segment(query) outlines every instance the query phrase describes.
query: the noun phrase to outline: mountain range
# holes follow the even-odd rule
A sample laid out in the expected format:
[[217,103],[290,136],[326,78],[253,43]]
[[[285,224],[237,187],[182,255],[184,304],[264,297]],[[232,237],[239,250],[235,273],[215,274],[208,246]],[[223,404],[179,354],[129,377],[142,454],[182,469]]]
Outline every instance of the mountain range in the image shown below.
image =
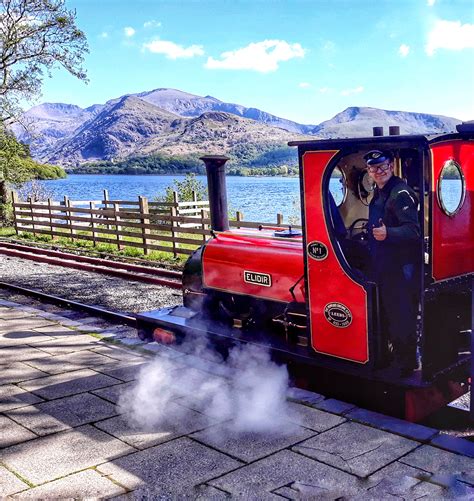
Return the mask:
[[193,157],[208,153],[224,153],[229,154],[243,164],[254,162],[258,157],[274,150],[283,150],[290,139],[371,136],[373,126],[399,125],[402,134],[424,133],[431,134],[453,131],[460,120],[453,118],[428,114],[387,110],[365,107],[350,107],[328,120],[316,125],[300,124],[257,109],[221,101],[211,96],[202,97],[172,89],[160,88],[152,91],[127,95],[85,108],[70,104],[56,103],[46,103],[33,107],[25,113],[25,120],[33,125],[33,134],[17,127],[13,130],[20,140],[29,144],[33,156],[42,161],[73,167],[88,162],[104,160],[115,161],[127,158],[155,154],[172,157]]

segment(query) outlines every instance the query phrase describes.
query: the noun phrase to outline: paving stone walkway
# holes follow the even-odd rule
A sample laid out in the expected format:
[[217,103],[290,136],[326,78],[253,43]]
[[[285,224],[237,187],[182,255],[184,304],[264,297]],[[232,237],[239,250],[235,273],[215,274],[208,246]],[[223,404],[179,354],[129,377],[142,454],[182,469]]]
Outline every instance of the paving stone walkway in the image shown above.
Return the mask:
[[290,390],[287,404],[292,420],[279,432],[238,432],[227,427],[225,422],[206,415],[206,405],[195,395],[184,394],[167,405],[174,409],[174,420],[141,428],[122,415],[118,400],[126,389],[134,391],[137,376],[157,357],[173,362],[176,371],[191,370],[194,377],[209,384],[227,384],[225,371],[217,364],[203,363],[198,357],[152,343],[144,344],[125,335],[126,329],[105,329],[93,321],[81,322],[70,319],[70,312],[45,311],[0,298],[0,498],[15,499],[87,498],[150,499],[223,499],[231,497],[262,500],[273,499],[474,499],[474,443],[441,435],[436,430],[380,415],[351,405],[298,389]]

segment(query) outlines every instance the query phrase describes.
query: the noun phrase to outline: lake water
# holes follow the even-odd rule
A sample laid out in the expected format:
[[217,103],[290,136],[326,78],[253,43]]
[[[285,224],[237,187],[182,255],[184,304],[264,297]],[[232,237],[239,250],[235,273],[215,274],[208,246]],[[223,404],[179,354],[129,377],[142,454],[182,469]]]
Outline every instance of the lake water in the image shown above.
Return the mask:
[[[250,221],[276,222],[276,213],[283,213],[285,223],[290,216],[299,218],[299,178],[277,177],[245,177],[229,176],[226,178],[228,195],[228,206],[233,211],[240,210],[244,215],[244,219]],[[72,200],[101,200],[104,188],[108,190],[110,199],[129,200],[138,200],[139,195],[147,197],[151,200],[158,196],[163,196],[167,187],[173,184],[174,179],[182,180],[185,176],[173,175],[157,176],[123,175],[69,175],[66,179],[46,181],[41,181],[55,199],[61,199],[66,195]],[[196,176],[203,184],[207,185],[206,176]]]
[[[299,221],[300,215],[299,199],[300,195],[299,178],[277,177],[247,177],[229,176],[226,178],[228,195],[228,206],[233,213],[238,210],[242,212],[245,220],[273,223],[277,220],[277,213],[283,214],[285,223]],[[139,195],[147,197],[151,200],[158,196],[163,196],[167,187],[173,184],[174,180],[183,180],[184,176],[173,175],[159,176],[119,175],[69,175],[66,179],[46,181],[41,182],[56,200],[61,199],[66,195],[72,200],[102,200],[104,188],[108,190],[110,199],[121,200],[138,200]],[[454,210],[462,197],[460,181],[446,179],[443,183],[443,192],[445,203],[449,209]],[[337,179],[332,179],[331,184],[332,192],[337,204],[343,195],[341,185]],[[203,184],[207,185],[206,176],[196,176]]]

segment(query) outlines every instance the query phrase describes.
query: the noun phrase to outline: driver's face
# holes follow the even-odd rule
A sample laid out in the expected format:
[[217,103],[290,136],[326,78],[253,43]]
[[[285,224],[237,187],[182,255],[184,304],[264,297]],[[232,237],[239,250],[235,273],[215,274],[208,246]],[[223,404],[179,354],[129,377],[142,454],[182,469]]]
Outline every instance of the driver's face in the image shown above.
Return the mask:
[[388,181],[392,176],[393,174],[393,163],[389,162],[390,161],[386,161],[380,164],[369,166],[367,167],[367,171],[371,180],[375,182],[379,188],[382,188]]

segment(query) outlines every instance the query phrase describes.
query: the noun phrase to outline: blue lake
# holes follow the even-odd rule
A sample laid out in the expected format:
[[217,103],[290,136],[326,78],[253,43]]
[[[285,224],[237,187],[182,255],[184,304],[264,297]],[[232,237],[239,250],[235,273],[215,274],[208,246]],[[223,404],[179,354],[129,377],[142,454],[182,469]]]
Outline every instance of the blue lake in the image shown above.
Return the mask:
[[[299,218],[299,178],[275,177],[245,177],[229,176],[226,178],[228,195],[228,204],[231,211],[240,210],[244,215],[244,219],[251,221],[276,222],[276,213],[283,213],[285,223],[290,216]],[[101,200],[104,188],[108,190],[110,199],[131,200],[137,200],[139,195],[147,197],[151,200],[158,196],[163,196],[167,187],[173,184],[173,180],[182,180],[185,176],[173,175],[160,176],[120,175],[69,175],[66,179],[46,181],[41,181],[55,199],[60,199],[66,195],[72,200]],[[203,184],[207,185],[206,176],[196,176]]]

